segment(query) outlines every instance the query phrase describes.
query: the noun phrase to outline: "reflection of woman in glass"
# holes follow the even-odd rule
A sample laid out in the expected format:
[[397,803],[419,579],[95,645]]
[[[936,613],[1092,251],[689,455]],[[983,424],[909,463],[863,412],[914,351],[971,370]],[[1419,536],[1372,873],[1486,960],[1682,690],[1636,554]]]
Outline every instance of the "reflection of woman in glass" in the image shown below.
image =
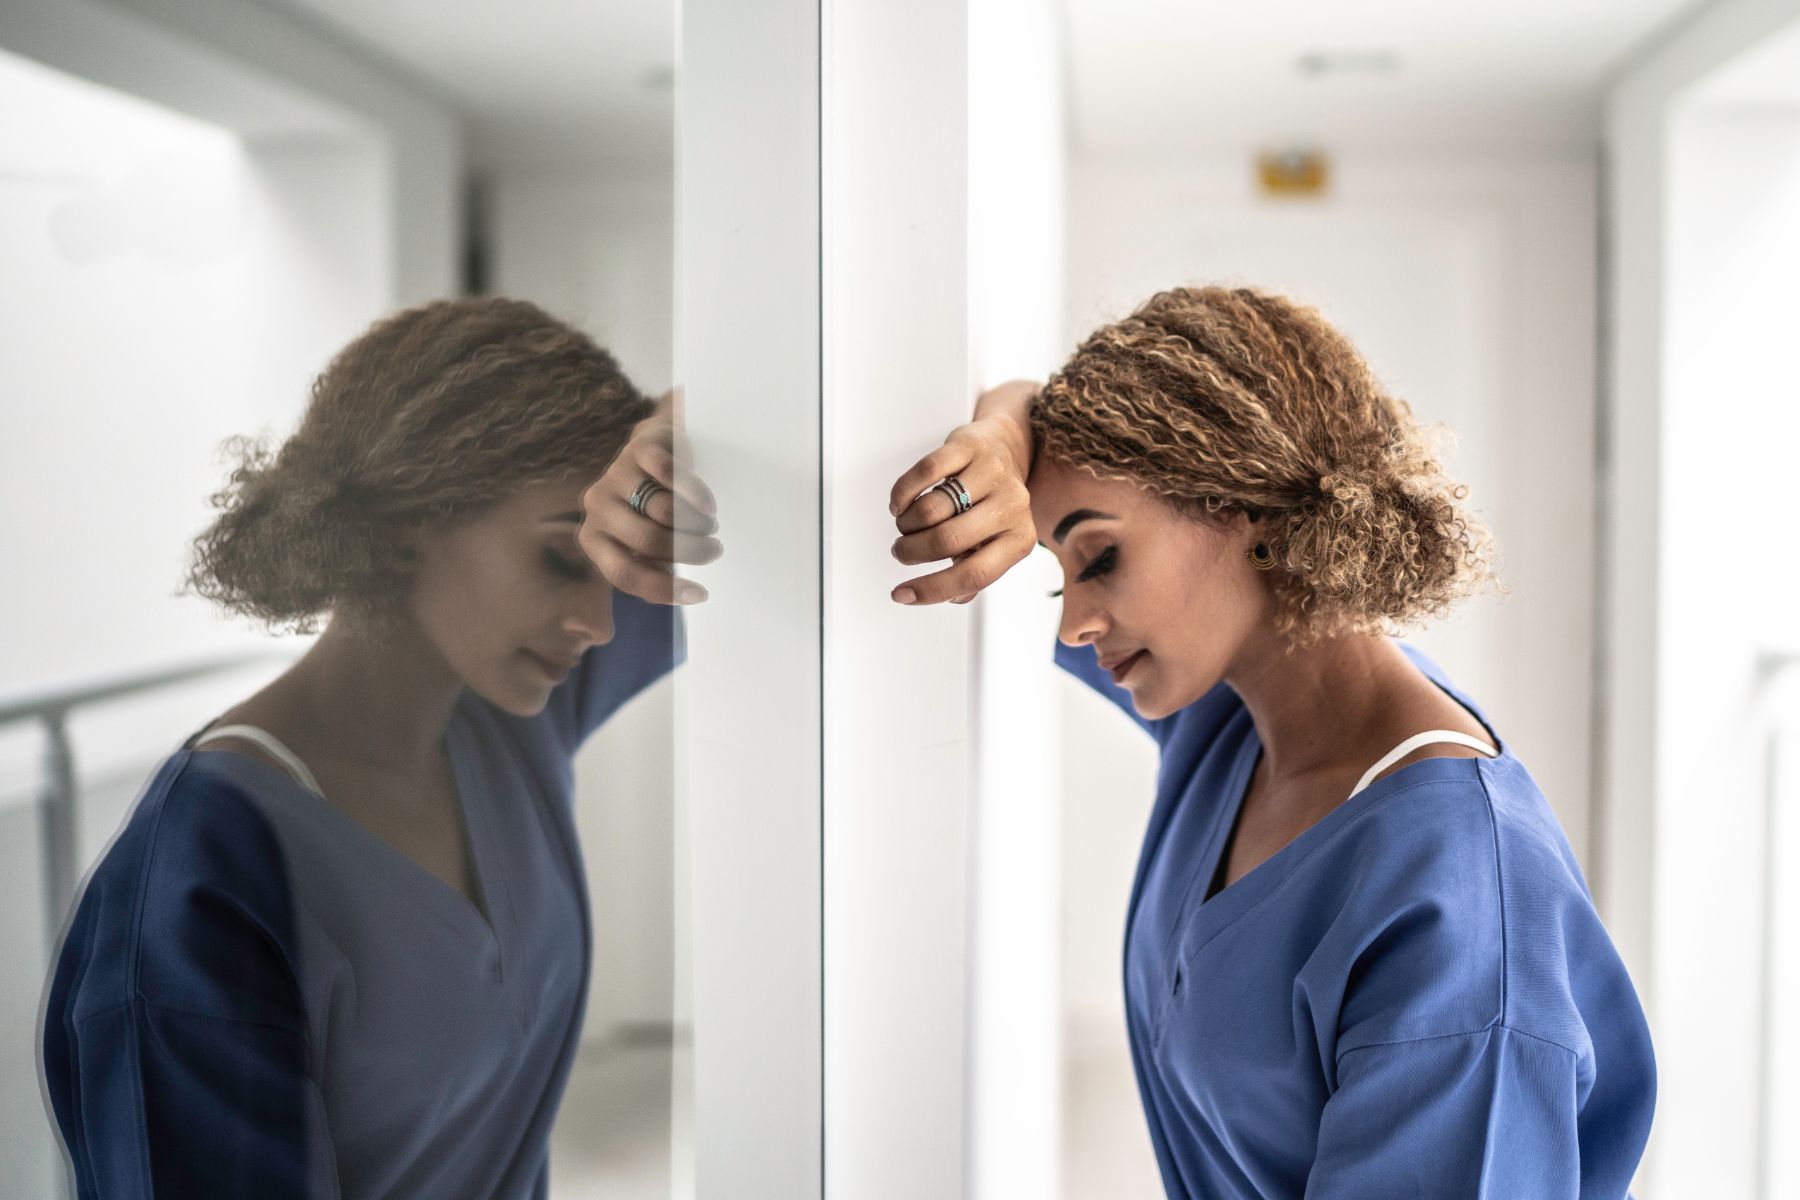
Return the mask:
[[1652,1049],[1641,1009],[1563,833],[1529,773],[1475,705],[1426,657],[1381,632],[1442,611],[1487,580],[1486,538],[1423,443],[1406,404],[1384,393],[1350,345],[1314,312],[1256,291],[1207,289],[1168,291],[1091,336],[1044,386],[1008,385],[982,396],[975,416],[894,485],[901,562],[958,561],[895,590],[902,603],[968,598],[1041,543],[1065,569],[1057,662],[1128,714],[1161,748],[1159,785],[1127,916],[1124,979],[1133,1063],[1166,1189],[1171,1196],[1472,1197],[1623,1197],[1646,1142],[1655,1093]]
[[715,556],[710,494],[672,455],[672,398],[653,407],[593,342],[524,302],[475,297],[429,304],[376,323],[321,374],[299,430],[273,455],[253,451],[217,500],[224,512],[199,539],[190,583],[227,607],[282,627],[329,626],[294,667],[193,736],[158,768],[128,822],[88,880],[55,965],[44,1036],[46,1084],[83,1196],[527,1197],[546,1188],[548,1135],[576,1047],[588,980],[589,917],[570,804],[572,754],[606,717],[683,657],[671,530],[684,529],[686,562]]

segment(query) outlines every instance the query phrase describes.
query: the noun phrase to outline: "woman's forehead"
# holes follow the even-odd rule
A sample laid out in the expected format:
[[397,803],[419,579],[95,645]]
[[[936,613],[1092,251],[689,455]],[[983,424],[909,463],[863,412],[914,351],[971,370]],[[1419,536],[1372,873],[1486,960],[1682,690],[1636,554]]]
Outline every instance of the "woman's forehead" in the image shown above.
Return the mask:
[[1064,511],[1077,507],[1086,507],[1122,514],[1142,504],[1144,499],[1143,489],[1126,480],[1112,478],[1101,479],[1083,470],[1058,462],[1048,462],[1033,471],[1029,483],[1032,508],[1036,517],[1049,520],[1053,524],[1061,519]]

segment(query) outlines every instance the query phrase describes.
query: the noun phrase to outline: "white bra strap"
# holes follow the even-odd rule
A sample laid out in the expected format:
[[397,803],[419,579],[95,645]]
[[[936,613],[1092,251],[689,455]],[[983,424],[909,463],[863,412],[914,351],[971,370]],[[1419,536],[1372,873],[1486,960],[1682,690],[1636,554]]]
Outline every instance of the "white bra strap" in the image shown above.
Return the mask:
[[232,724],[208,731],[195,741],[195,746],[210,740],[228,737],[240,738],[255,743],[280,761],[303,785],[316,794],[322,795],[322,790],[311,773],[300,759],[275,737],[259,727],[245,724]]
[[1498,752],[1486,743],[1474,737],[1457,731],[1441,730],[1430,730],[1409,737],[1384,756],[1364,774],[1350,795],[1353,797],[1369,786],[1382,771],[1422,746],[1443,743],[1454,743],[1483,752],[1490,756],[1497,756]]

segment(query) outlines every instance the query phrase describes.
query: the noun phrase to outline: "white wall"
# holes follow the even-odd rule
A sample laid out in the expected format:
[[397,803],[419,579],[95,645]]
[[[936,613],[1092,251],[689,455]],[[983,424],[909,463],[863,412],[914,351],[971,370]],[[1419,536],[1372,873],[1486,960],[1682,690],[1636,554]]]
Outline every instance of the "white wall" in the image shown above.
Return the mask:
[[[1607,907],[1648,1011],[1659,1063],[1658,1112],[1639,1180],[1639,1195],[1756,1194],[1758,1134],[1787,1140],[1760,1121],[1755,1082],[1768,1047],[1759,1043],[1761,838],[1746,657],[1757,645],[1792,644],[1787,564],[1767,548],[1781,536],[1764,516],[1787,470],[1780,424],[1791,403],[1760,404],[1783,389],[1788,372],[1777,360],[1789,337],[1794,244],[1793,46],[1800,9],[1792,0],[1726,0],[1699,13],[1622,72],[1608,98],[1610,346],[1606,499],[1612,549],[1605,588],[1607,718],[1603,766]],[[1769,77],[1786,84],[1789,100],[1760,96],[1761,114],[1721,102],[1780,42],[1791,49]]]
[[173,595],[185,565],[184,542],[208,519],[207,495],[225,479],[217,444],[230,434],[286,429],[300,411],[312,373],[387,299],[387,280],[376,267],[386,243],[374,148],[353,138],[262,151],[238,135],[17,58],[5,61],[7,98],[43,115],[31,125],[9,124],[4,147],[8,279],[0,360],[12,415],[0,480],[9,513],[44,518],[13,522],[6,538],[14,562],[42,564],[44,586],[8,590],[8,686],[18,688],[119,671],[217,648],[234,639],[204,602]]
[[[453,291],[459,253],[460,153],[455,118],[434,99],[270,9],[205,0],[3,0],[0,51],[16,56],[15,87],[58,87],[57,119],[9,125],[5,135],[19,178],[9,185],[11,336],[3,345],[9,402],[30,413],[7,446],[13,512],[41,511],[58,519],[16,523],[7,536],[16,560],[44,564],[46,587],[13,591],[4,602],[16,640],[3,686],[15,692],[271,643],[246,625],[224,621],[198,600],[176,596],[189,539],[211,516],[205,498],[226,476],[216,447],[228,434],[287,433],[303,406],[309,381],[343,342],[392,306]],[[88,770],[143,761],[165,744],[172,727],[150,715],[79,747]],[[27,771],[10,755],[0,773],[15,779]]]
[[1763,1012],[1765,846],[1763,715],[1752,706],[1760,653],[1800,648],[1792,595],[1800,580],[1780,544],[1795,430],[1785,350],[1791,339],[1794,279],[1800,251],[1800,4],[1735,2],[1715,5],[1623,74],[1609,104],[1609,134],[1616,177],[1613,192],[1614,383],[1607,407],[1617,436],[1608,491],[1619,550],[1609,569],[1609,683],[1617,700],[1609,722],[1606,778],[1614,902],[1634,914],[1627,953],[1646,991],[1659,1068],[1658,1112],[1641,1180],[1645,1197],[1709,1193],[1775,1196],[1759,1156],[1788,1142],[1761,1109],[1770,1027],[1786,1014]]
[[407,305],[456,291],[462,236],[462,138],[453,106],[419,81],[398,76],[391,64],[373,62],[275,6],[220,0],[3,0],[4,28],[0,46],[85,78],[99,80],[197,118],[235,130],[259,146],[354,130],[378,144],[387,244],[371,264],[385,279],[388,306]]
[[493,291],[530,299],[587,331],[615,355],[638,388],[655,397],[673,384],[674,182],[669,167],[554,173],[506,169],[493,173],[484,185]]
[[1658,964],[1661,1167],[1658,1194],[1685,1195],[1700,1187],[1751,1195],[1757,1178],[1763,943],[1764,733],[1750,708],[1764,653],[1800,651],[1800,562],[1769,547],[1792,542],[1779,531],[1792,501],[1792,454],[1800,429],[1791,389],[1795,278],[1800,278],[1800,94],[1785,112],[1688,107],[1671,122],[1668,275],[1671,297],[1664,398],[1659,664],[1663,711],[1654,870],[1658,881],[1653,960]]

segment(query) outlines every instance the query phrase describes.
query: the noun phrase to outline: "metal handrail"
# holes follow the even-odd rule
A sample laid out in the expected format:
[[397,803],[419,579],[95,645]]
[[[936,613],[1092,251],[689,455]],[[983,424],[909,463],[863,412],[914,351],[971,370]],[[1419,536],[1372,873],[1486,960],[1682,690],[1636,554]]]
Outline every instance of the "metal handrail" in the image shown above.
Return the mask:
[[103,677],[92,682],[7,697],[0,693],[0,726],[22,720],[41,719],[48,714],[65,715],[74,708],[192,680],[265,661],[286,659],[290,656],[265,651],[211,657],[134,674]]
[[163,688],[273,660],[283,660],[292,657],[265,651],[218,656],[183,664],[9,697],[0,696],[0,726],[26,721],[41,722],[45,733],[44,764],[45,785],[39,797],[46,914],[47,953],[54,955],[63,917],[73,899],[80,867],[76,833],[79,801],[74,752],[68,729],[69,715],[78,708]]
[[1785,685],[1800,686],[1800,652],[1765,652],[1756,658],[1751,708],[1764,723],[1762,762],[1763,790],[1763,855],[1760,904],[1762,942],[1759,965],[1759,1044],[1763,1051],[1757,1055],[1757,1197],[1770,1197],[1769,1160],[1777,1132],[1772,1125],[1775,1079],[1767,1051],[1775,1036],[1775,957],[1780,951],[1775,934],[1776,914],[1775,881],[1782,864],[1776,861],[1778,823],[1784,819],[1781,811],[1779,756],[1784,725],[1770,708]]

